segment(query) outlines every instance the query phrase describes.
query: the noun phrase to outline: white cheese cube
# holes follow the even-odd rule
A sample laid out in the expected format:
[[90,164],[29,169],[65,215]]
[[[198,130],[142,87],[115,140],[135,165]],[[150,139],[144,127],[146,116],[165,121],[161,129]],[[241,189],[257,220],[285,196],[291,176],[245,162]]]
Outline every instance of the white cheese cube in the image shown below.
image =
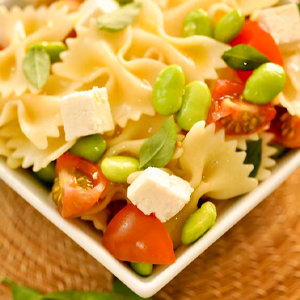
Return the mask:
[[81,16],[78,21],[76,25],[87,26],[89,25],[89,20],[92,18],[96,18],[102,15],[103,14],[108,13],[118,8],[118,5],[116,1],[112,0],[89,0],[84,2],[80,10],[80,14]]
[[283,50],[288,50],[289,48],[293,48],[296,44],[300,42],[300,18],[298,9],[297,5],[293,4],[286,5],[270,8],[262,10],[259,14],[258,21],[266,25],[268,28],[275,41],[279,46]]
[[106,88],[102,88],[94,87],[92,90],[72,93],[72,94],[65,96],[61,99],[61,109],[65,133],[66,137],[66,141],[70,141],[80,137],[98,133],[102,134],[103,133],[114,129],[114,124],[111,112]]
[[149,167],[136,179],[133,182],[128,188],[127,192],[127,196],[131,201],[135,205],[146,215],[153,213],[161,222],[165,222],[178,213],[190,200],[190,196],[194,189],[190,185],[188,182],[176,176],[169,174],[158,168]]

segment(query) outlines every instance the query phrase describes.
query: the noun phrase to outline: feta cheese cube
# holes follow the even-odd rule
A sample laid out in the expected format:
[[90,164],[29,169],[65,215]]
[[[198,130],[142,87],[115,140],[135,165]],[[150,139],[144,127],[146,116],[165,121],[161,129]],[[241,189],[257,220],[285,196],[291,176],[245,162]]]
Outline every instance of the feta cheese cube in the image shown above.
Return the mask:
[[188,182],[176,176],[169,174],[158,168],[149,167],[136,179],[133,182],[128,188],[127,192],[127,196],[131,201],[135,205],[146,215],[153,213],[161,222],[165,222],[178,213],[190,200],[190,196],[194,189],[190,185]]
[[293,48],[296,44],[300,42],[300,18],[298,9],[297,5],[293,4],[287,4],[289,5],[284,5],[261,10],[258,17],[258,21],[265,24],[268,28],[275,41],[279,46],[283,50],[289,50],[289,48]]
[[102,134],[103,133],[114,129],[114,124],[108,100],[107,92],[106,88],[101,88],[95,87],[91,90],[87,91],[76,92],[66,96],[61,99],[61,109],[65,133],[66,137],[66,141],[70,141],[80,137],[98,133]]
[[92,18],[96,18],[103,14],[108,13],[118,8],[117,2],[113,0],[89,0],[84,2],[80,10],[80,14],[81,16],[78,21],[76,25],[84,26],[88,26],[89,24],[89,20]]

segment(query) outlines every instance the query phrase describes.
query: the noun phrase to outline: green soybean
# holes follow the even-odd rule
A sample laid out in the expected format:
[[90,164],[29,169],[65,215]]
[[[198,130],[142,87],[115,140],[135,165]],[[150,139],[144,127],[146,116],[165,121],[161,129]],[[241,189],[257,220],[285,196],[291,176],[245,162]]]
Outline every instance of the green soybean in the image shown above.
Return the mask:
[[184,130],[189,131],[195,123],[202,120],[206,120],[211,103],[211,93],[207,85],[203,82],[196,81],[189,84],[185,87],[185,92],[183,98],[183,102],[182,106],[177,115],[177,121],[179,126]]
[[211,19],[206,11],[202,9],[196,9],[189,13],[184,20],[183,25],[183,35],[184,37],[188,37],[196,35],[201,35],[211,37],[213,36],[213,24]]
[[122,183],[127,183],[127,177],[132,173],[138,171],[139,167],[139,161],[136,159],[131,157],[125,156],[113,156],[104,159],[101,164],[101,168],[102,172],[107,179],[113,182]]
[[96,134],[84,137],[83,137],[76,141],[76,142],[69,152],[74,155],[76,155],[84,158],[90,161],[95,163],[99,161],[101,158],[106,149],[106,142],[104,138],[99,134]]
[[29,50],[35,48],[44,49],[49,55],[52,63],[60,61],[60,56],[59,58],[60,53],[67,50],[67,48],[65,44],[62,42],[59,41],[55,42],[40,42],[30,45]]
[[250,102],[257,104],[265,104],[273,100],[284,88],[286,81],[286,74],[283,68],[277,64],[271,63],[267,63],[262,65],[257,69],[253,73],[248,79],[243,93],[244,99]]
[[55,174],[55,168],[56,164],[54,160],[53,162],[49,163],[45,168],[43,168],[36,172],[34,172],[34,175],[39,179],[45,183],[51,185],[49,184],[53,184],[56,175]]
[[189,217],[183,227],[181,236],[181,240],[183,244],[189,244],[194,242],[212,227],[215,223],[217,215],[216,208],[214,204],[210,202],[205,202],[196,212]]
[[214,31],[214,38],[219,41],[224,43],[228,43],[232,41],[240,32],[243,26],[245,21],[245,17],[239,9],[235,9],[229,13],[224,16],[217,24]]
[[182,103],[182,99],[185,81],[185,77],[181,67],[177,65],[172,65],[162,70],[158,77],[154,86],[152,97],[152,103],[155,109],[159,114],[167,116],[176,113],[181,107]]
[[131,268],[138,274],[142,276],[149,276],[151,275],[153,270],[153,266],[152,264],[144,263],[130,263]]

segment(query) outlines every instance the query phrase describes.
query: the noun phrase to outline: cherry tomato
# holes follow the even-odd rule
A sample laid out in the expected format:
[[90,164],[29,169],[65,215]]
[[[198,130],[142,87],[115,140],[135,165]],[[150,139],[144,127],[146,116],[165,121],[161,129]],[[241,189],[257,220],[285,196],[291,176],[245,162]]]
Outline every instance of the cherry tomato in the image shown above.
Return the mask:
[[269,131],[275,134],[275,138],[274,138],[273,142],[281,146],[288,148],[296,148],[300,147],[300,119],[298,116],[294,116],[290,115],[286,109],[277,105],[276,109],[277,113],[275,119],[272,121],[271,126]]
[[108,225],[102,240],[103,246],[118,260],[140,263],[161,264],[171,264],[175,262],[175,256],[171,239],[163,224],[153,215],[146,215],[135,206],[132,204],[128,204],[123,209],[118,212]]
[[244,84],[227,80],[217,80],[212,96],[212,103],[207,120],[207,124],[214,123],[216,124],[216,131],[224,127],[226,135],[233,135],[237,136],[242,135],[248,135],[256,132],[265,127],[275,117],[276,111],[273,105],[269,103],[264,105],[256,105],[243,100],[242,95],[244,88]]
[[[283,59],[280,51],[278,46],[273,38],[264,25],[260,23],[253,21],[246,21],[239,35],[231,42],[231,46],[235,46],[241,44],[245,44],[251,46],[255,48],[259,51],[267,56],[271,62],[283,66]],[[254,71],[237,71],[239,78],[245,83]]]
[[106,179],[103,175],[100,168],[95,164],[80,157],[66,153],[57,159],[56,166],[56,176],[52,190],[52,197],[57,206],[60,213],[64,218],[74,218],[91,208],[99,199],[106,185]]

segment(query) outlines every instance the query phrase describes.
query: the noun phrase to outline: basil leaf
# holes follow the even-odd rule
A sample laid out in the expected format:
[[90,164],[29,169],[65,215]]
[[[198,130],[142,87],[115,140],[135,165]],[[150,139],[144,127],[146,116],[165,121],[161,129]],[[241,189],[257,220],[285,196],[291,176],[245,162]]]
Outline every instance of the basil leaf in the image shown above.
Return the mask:
[[64,291],[51,293],[44,295],[40,297],[40,300],[131,300],[131,298],[112,292],[98,292],[80,291],[70,290],[68,291]]
[[276,148],[277,152],[271,156],[271,158],[276,159],[278,159],[282,157],[287,151],[287,149],[286,148],[276,144],[272,143],[271,143],[268,145],[274,148]]
[[297,4],[299,12],[300,14],[300,3]]
[[43,49],[35,48],[31,48],[27,53],[23,60],[22,66],[23,72],[29,82],[38,89],[40,89],[44,86],[47,81],[49,74],[50,74],[51,62],[49,54]]
[[104,30],[112,32],[117,32],[122,30],[132,23],[140,12],[141,7],[141,3],[133,3],[124,6],[116,10],[109,13],[104,14],[99,17],[97,21],[99,30]]
[[158,168],[166,166],[172,158],[175,151],[175,147],[177,138],[176,131],[176,126],[173,116],[164,122],[158,132],[152,136],[152,137],[145,141],[140,150],[140,168],[144,169],[148,167],[158,167]]
[[261,65],[270,61],[266,56],[254,48],[250,46],[242,44],[240,44],[227,51],[226,50],[222,56],[222,58],[226,63],[227,65],[236,70],[253,70],[257,68]]
[[34,290],[28,288],[17,284],[11,280],[9,279],[4,279],[2,282],[2,283],[7,284],[10,288],[12,292],[13,300],[25,300],[23,299],[30,300],[39,300],[40,298],[40,294]]
[[257,174],[262,160],[262,139],[260,139],[256,141],[247,141],[247,146],[246,155],[247,153],[244,163],[247,164],[252,164],[254,165],[254,169],[252,171],[249,175],[249,177],[255,178]]
[[126,5],[133,2],[133,0],[118,0],[116,1],[120,4],[118,5],[122,5],[120,6]]
[[130,297],[130,299],[135,300],[154,300],[154,298],[143,298],[139,296],[136,294],[120,281],[119,279],[115,278],[113,281],[113,291],[116,293],[121,294],[125,296]]

